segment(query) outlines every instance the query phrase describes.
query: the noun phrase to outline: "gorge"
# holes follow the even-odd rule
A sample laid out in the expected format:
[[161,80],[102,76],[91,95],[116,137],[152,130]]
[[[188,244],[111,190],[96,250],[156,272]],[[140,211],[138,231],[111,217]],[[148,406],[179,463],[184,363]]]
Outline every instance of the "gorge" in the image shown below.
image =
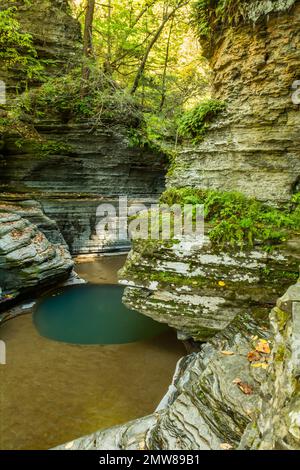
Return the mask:
[[[31,33],[38,59],[57,59],[45,65],[48,78],[59,81],[46,88],[38,79],[29,81],[29,102],[22,102],[22,80],[19,103],[15,101],[15,87],[20,81],[20,72],[11,67],[0,69],[7,86],[8,104],[0,109],[3,122],[0,145],[0,308],[5,313],[17,303],[64,282],[74,275],[73,257],[131,250],[119,274],[119,283],[125,287],[123,302],[126,307],[172,328],[188,348],[187,356],[173,345],[176,359],[182,354],[169,389],[156,408],[147,415],[127,422],[108,423],[93,431],[83,427],[88,435],[60,445],[57,449],[140,450],[300,449],[299,380],[300,356],[300,285],[299,280],[300,234],[300,122],[299,105],[292,101],[293,84],[298,78],[300,59],[300,2],[296,0],[216,2],[208,0],[195,2],[193,20],[204,55],[209,63],[212,98],[204,115],[198,107],[198,120],[189,110],[180,127],[189,129],[185,135],[176,134],[175,144],[162,146],[141,143],[138,139],[143,120],[138,107],[129,100],[119,108],[112,105],[114,98],[104,99],[100,114],[95,111],[84,117],[64,103],[75,101],[72,78],[68,98],[59,94],[66,74],[75,69],[81,58],[81,29],[64,0],[40,0],[38,8],[19,1],[17,16],[23,31]],[[119,196],[127,196],[129,202],[142,203],[147,207],[159,200],[166,204],[203,204],[205,212],[205,234],[203,246],[196,236],[184,236],[179,240],[133,240],[131,247],[128,240],[99,239],[96,230],[98,204],[107,202],[117,207]],[[51,13],[52,22],[44,21],[42,11]],[[10,113],[17,108],[17,118]]]

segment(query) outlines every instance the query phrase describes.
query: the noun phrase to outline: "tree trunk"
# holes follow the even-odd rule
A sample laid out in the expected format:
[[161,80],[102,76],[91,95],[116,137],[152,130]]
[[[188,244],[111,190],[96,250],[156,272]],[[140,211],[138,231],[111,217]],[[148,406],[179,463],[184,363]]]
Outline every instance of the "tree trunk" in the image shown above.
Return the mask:
[[162,89],[161,100],[159,110],[161,112],[163,108],[165,102],[166,96],[166,80],[169,57],[170,45],[172,33],[174,22],[174,17],[173,15],[171,23],[168,37],[167,41],[167,45],[165,58],[163,74],[162,81]]
[[170,13],[166,15],[161,24],[154,35],[147,48],[139,68],[134,81],[133,85],[131,89],[131,94],[134,94],[139,85],[142,76],[150,53],[153,47],[159,38],[164,28],[167,23],[176,13],[178,9],[190,2],[188,0],[187,2],[179,3]]
[[[95,0],[87,0],[86,7],[85,24],[84,28],[83,47],[83,51],[85,60],[91,58],[93,55],[92,31],[93,27],[93,22],[95,7]],[[83,64],[82,77],[84,80],[88,80],[90,74],[90,70],[87,64]]]

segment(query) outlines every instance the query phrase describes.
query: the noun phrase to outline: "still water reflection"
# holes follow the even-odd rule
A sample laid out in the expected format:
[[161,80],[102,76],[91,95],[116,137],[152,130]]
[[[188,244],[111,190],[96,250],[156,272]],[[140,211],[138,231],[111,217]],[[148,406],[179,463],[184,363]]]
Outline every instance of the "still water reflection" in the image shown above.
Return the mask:
[[129,343],[153,337],[167,330],[166,326],[156,322],[149,318],[125,307],[122,302],[124,288],[117,285],[78,285],[58,292],[39,303],[33,317],[35,326],[41,335],[58,341],[80,344],[120,344]]

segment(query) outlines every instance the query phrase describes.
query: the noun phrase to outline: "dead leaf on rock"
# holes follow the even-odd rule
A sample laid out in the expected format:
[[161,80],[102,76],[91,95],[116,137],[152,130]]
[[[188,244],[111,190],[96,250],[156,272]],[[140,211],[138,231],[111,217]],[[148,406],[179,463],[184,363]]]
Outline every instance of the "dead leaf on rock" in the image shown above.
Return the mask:
[[260,352],[266,354],[270,354],[271,351],[270,348],[269,342],[263,339],[259,339],[259,341],[257,343],[255,348],[257,352]]
[[231,356],[235,354],[234,352],[230,351],[221,351],[221,354],[227,356]]
[[247,356],[248,357],[248,361],[250,362],[254,362],[262,360],[261,359],[261,357],[258,351],[250,351]]
[[238,378],[234,380],[233,383],[237,385],[242,392],[247,395],[251,395],[253,392],[253,388],[248,384],[242,381],[242,380]]
[[229,450],[233,449],[233,446],[231,444],[227,443],[221,443],[220,446],[221,449],[224,450]]

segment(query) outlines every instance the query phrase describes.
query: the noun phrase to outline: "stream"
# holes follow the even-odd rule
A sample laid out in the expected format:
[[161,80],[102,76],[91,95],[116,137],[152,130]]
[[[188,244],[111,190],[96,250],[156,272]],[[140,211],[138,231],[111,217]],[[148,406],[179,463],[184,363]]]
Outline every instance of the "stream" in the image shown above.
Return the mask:
[[[139,338],[127,334],[123,337],[119,336],[113,344],[112,329],[118,320],[114,311],[120,303],[121,292],[118,287],[104,285],[117,283],[117,270],[124,264],[125,256],[108,256],[98,258],[78,260],[76,270],[82,278],[99,286],[78,286],[87,297],[83,300],[79,290],[76,291],[77,299],[73,305],[77,305],[77,310],[67,309],[62,324],[66,325],[70,311],[75,317],[69,317],[70,325],[80,317],[79,313],[91,292],[93,297],[105,295],[105,302],[111,302],[105,323],[110,325],[110,336],[106,345],[102,334],[98,342],[103,344],[84,344],[79,337],[80,344],[74,344],[71,338],[59,338],[59,342],[40,335],[34,325],[32,312],[9,321],[1,327],[1,339],[5,341],[7,350],[7,364],[0,368],[0,449],[47,449],[84,435],[152,413],[167,390],[177,362],[185,353],[183,346],[177,341],[175,333],[169,329],[154,329],[148,338],[149,334],[139,333]],[[51,304],[52,312],[58,317],[59,293],[45,300]],[[140,316],[141,327],[149,331],[151,320]],[[84,326],[84,321],[77,331]],[[84,314],[91,311],[87,309]]]

